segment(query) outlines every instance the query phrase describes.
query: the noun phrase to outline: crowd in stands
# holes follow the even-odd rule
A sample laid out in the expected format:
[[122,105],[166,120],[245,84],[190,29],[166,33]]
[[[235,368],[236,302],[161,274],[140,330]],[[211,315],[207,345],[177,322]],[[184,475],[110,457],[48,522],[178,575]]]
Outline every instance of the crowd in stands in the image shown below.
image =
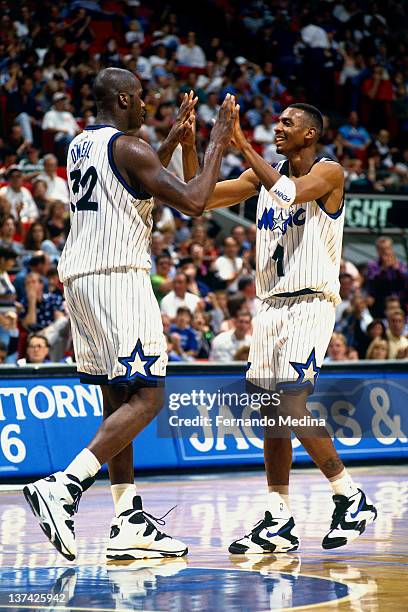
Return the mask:
[[[172,125],[183,93],[193,88],[197,96],[197,144],[201,157],[220,104],[226,93],[233,93],[240,104],[242,126],[255,149],[271,162],[279,159],[274,143],[274,126],[280,111],[294,100],[314,103],[325,113],[325,132],[320,144],[320,153],[342,161],[348,190],[408,192],[408,88],[407,15],[398,1],[329,2],[202,0],[194,16],[182,0],[167,4],[157,1],[44,0],[40,3],[24,0],[16,4],[1,2],[0,44],[0,363],[57,362],[73,358],[68,317],[56,267],[69,230],[69,198],[64,167],[68,144],[82,128],[95,122],[96,109],[91,87],[95,74],[105,66],[120,66],[135,72],[142,82],[147,113],[140,135],[157,149]],[[152,242],[152,286],[161,308],[170,361],[246,360],[257,303],[254,278],[256,226],[235,226],[227,237],[211,216],[192,220],[159,202],[154,208],[154,232]],[[344,260],[340,276],[342,302],[336,309],[336,328],[328,351],[327,362],[349,359],[408,358],[406,318],[408,302],[408,267],[396,258],[390,237],[377,240],[378,259],[358,268]],[[233,178],[247,168],[243,159],[233,147],[226,151],[221,170],[222,178]],[[173,171],[181,175],[181,159],[173,157]]]

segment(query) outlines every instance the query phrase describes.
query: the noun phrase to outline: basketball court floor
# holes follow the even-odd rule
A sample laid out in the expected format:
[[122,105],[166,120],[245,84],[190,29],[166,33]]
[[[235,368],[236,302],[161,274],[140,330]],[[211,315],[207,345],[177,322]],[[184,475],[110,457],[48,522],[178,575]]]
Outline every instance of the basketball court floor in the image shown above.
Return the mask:
[[263,515],[264,478],[261,472],[238,472],[143,478],[138,483],[146,511],[160,518],[171,506],[178,505],[168,516],[163,530],[187,541],[190,555],[182,559],[150,560],[127,563],[105,564],[105,548],[113,508],[108,481],[98,481],[82,498],[76,520],[79,555],[72,564],[60,556],[46,540],[24,500],[19,486],[1,486],[0,498],[0,609],[19,611],[36,609],[84,611],[93,610],[132,610],[180,612],[237,611],[262,612],[270,610],[334,610],[360,612],[408,612],[408,465],[396,466],[374,466],[351,469],[352,475],[376,504],[379,514],[377,521],[356,541],[348,547],[326,552],[319,545],[329,525],[333,507],[329,487],[316,470],[295,470],[291,484],[292,509],[302,537],[301,552],[281,555],[231,556],[228,552],[229,543],[249,530]]

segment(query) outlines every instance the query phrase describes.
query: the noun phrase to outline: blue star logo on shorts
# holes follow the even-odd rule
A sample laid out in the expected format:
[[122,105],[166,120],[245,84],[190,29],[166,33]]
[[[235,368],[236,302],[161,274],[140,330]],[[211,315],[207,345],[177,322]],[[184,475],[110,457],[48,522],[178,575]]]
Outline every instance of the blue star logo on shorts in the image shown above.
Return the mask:
[[159,356],[148,356],[144,354],[143,348],[140,339],[138,339],[135,347],[129,357],[119,357],[118,361],[127,368],[125,378],[128,380],[133,380],[134,378],[149,379],[154,378],[155,375],[152,374],[150,370],[151,366],[158,360]]
[[298,379],[296,380],[296,384],[310,384],[313,386],[315,385],[318,374],[319,376],[320,369],[316,364],[315,349],[314,347],[305,363],[299,362],[289,362],[298,374]]

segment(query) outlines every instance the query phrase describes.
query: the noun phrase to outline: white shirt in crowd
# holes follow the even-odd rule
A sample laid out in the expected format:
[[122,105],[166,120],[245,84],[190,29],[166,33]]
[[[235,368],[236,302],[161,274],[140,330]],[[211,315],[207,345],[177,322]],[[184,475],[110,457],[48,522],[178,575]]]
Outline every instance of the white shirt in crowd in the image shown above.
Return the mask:
[[[219,256],[216,260],[214,266],[217,274],[221,280],[226,281],[230,280],[237,272],[242,270],[243,262],[242,258],[236,256],[234,259],[224,256]],[[238,291],[238,277],[235,281],[228,286],[228,290],[232,292]]]
[[210,355],[210,360],[223,361],[233,361],[234,356],[239,349],[244,346],[250,346],[251,340],[251,335],[247,334],[243,339],[239,340],[235,334],[235,329],[224,332],[221,333],[213,339]]
[[71,112],[67,111],[59,111],[52,109],[45,113],[42,124],[42,129],[45,130],[49,129],[60,130],[64,132],[68,132],[69,135],[74,136],[80,131],[80,129],[74,117]]
[[220,106],[218,104],[214,107],[210,106],[206,104],[203,104],[199,106],[198,111],[198,117],[206,123],[209,124],[214,120],[217,118]]
[[309,24],[301,30],[301,37],[303,41],[308,47],[313,48],[329,48],[329,43],[326,31],[319,26],[313,24]]
[[174,290],[166,295],[162,300],[160,306],[162,314],[166,314],[172,319],[176,317],[177,311],[179,307],[187,307],[193,314],[201,298],[189,292],[186,292],[184,298],[177,297]]
[[264,144],[270,144],[275,142],[275,123],[267,127],[263,124],[256,126],[253,133],[253,140],[257,143]]
[[36,180],[41,180],[45,182],[47,186],[46,196],[53,200],[59,200],[67,204],[69,203],[69,194],[68,190],[67,183],[63,178],[56,175],[51,178],[47,173],[42,173],[36,177]]
[[197,68],[206,68],[206,58],[204,53],[200,46],[196,45],[192,47],[182,44],[177,48],[176,57],[178,63],[182,65]]
[[[9,186],[4,186],[0,188],[0,195],[4,196],[11,205],[11,213],[15,219],[19,219],[23,222],[30,221],[35,221],[39,216],[39,212],[36,204],[35,203],[29,190],[23,186],[19,191],[16,191]],[[20,211],[17,210],[22,203],[22,207]]]

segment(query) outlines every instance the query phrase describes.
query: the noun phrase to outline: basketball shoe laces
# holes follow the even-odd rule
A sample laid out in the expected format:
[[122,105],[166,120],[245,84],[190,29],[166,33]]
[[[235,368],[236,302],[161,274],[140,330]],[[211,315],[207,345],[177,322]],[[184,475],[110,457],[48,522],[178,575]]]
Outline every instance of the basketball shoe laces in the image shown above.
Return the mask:
[[[245,535],[245,537],[249,537],[254,534],[259,535],[261,531],[265,528],[267,528],[278,524],[278,522],[274,520],[270,512],[268,510],[265,514],[264,518],[257,522],[252,529],[250,533]],[[267,514],[269,514],[270,518],[267,517]]]
[[152,521],[156,522],[158,525],[163,526],[166,524],[165,517],[177,507],[177,504],[171,508],[161,517],[157,517],[147,512],[142,509],[138,509],[132,508],[123,512],[122,512],[120,516],[125,516],[129,517],[129,522],[133,522],[131,519],[133,516],[141,514],[145,522],[148,526],[144,533],[144,536],[149,536],[154,530],[158,531],[155,537],[155,540],[159,540],[169,536],[163,532],[159,531]]

